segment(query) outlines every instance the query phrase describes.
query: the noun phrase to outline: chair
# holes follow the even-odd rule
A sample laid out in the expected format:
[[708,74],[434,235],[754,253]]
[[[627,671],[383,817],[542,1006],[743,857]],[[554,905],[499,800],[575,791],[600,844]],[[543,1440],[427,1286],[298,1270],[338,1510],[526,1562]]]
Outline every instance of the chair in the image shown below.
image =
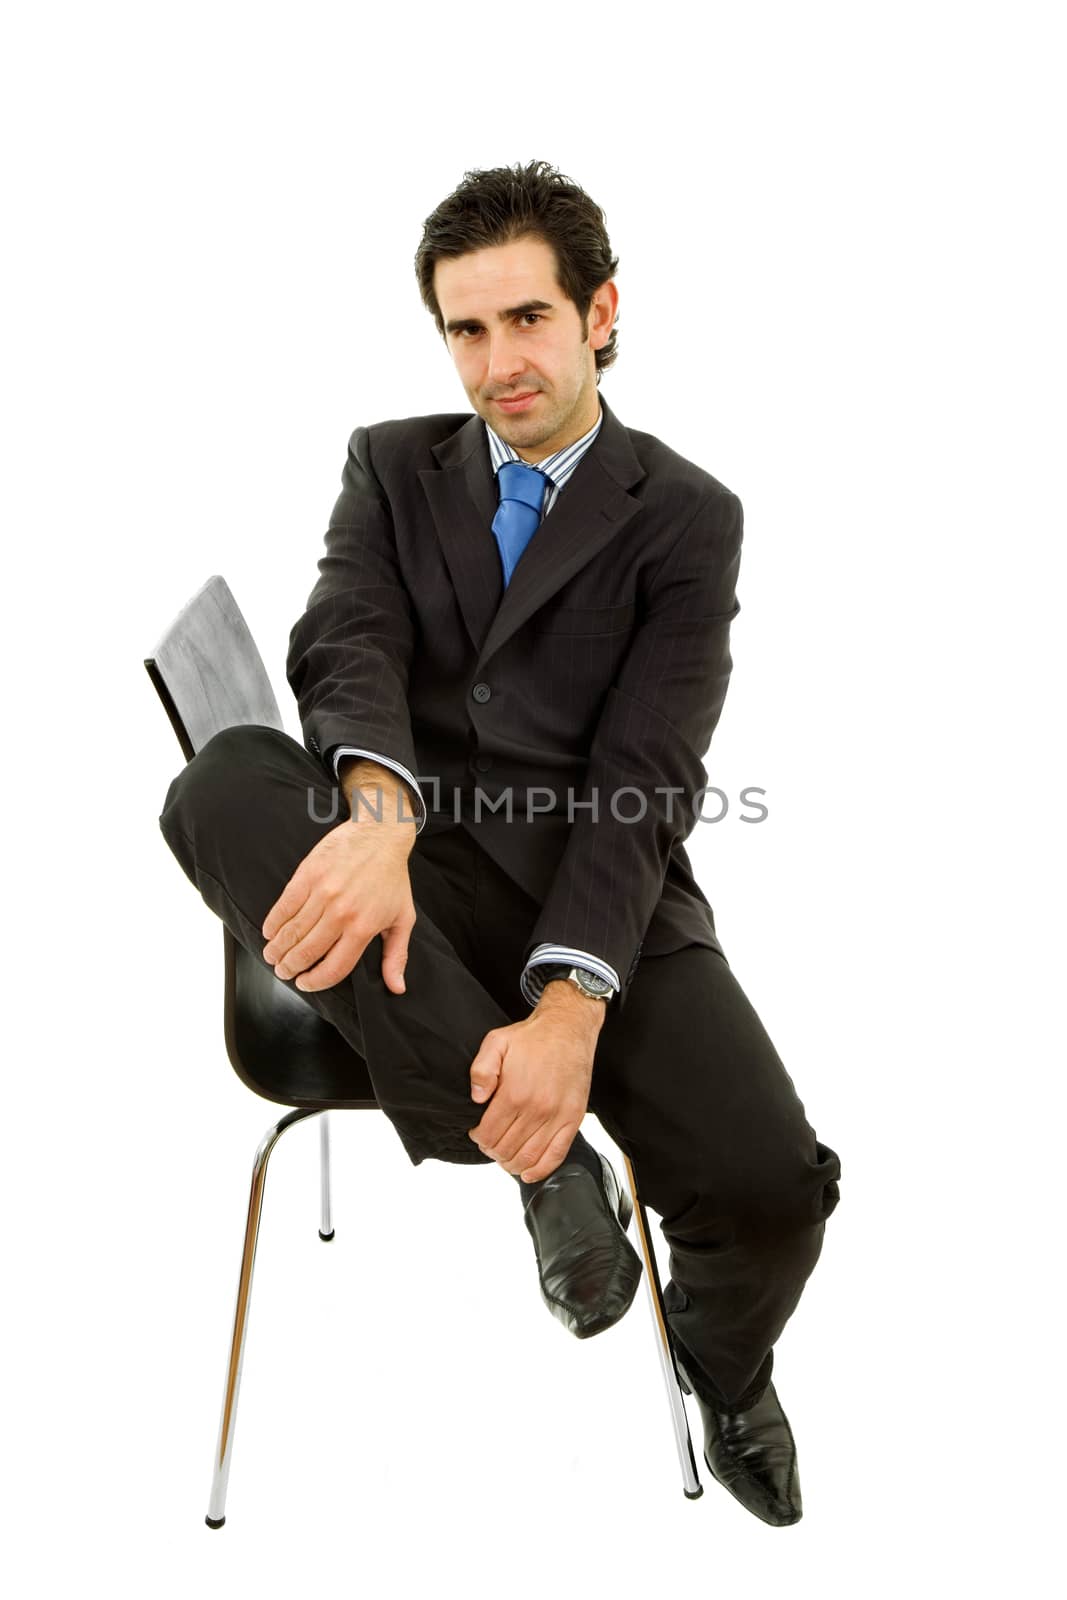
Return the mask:
[[[334,1239],[330,1195],[329,1110],[379,1110],[366,1065],[340,1034],[243,947],[224,926],[224,1035],[229,1061],[240,1078],[257,1096],[293,1108],[268,1128],[255,1154],[207,1521],[215,1530],[223,1526],[256,1248],[269,1158],[283,1132],[306,1117],[320,1116],[321,1190],[321,1241]],[[167,712],[187,762],[219,730],[244,723],[283,728],[277,703],[257,647],[224,578],[214,575],[199,589],[170,626],[144,665]],[[665,1314],[650,1228],[630,1162],[623,1156],[630,1191],[686,1498],[695,1499],[702,1494]]]

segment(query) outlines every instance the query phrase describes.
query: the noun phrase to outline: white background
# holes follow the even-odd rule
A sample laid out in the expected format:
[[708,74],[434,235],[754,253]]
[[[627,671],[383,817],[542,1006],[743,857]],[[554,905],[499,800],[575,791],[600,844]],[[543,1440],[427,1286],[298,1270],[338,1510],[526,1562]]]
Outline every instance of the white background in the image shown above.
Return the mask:
[[[5,1458],[3,1555],[20,1595],[424,1594],[932,1595],[955,1576],[977,1591],[1050,1592],[1050,1531],[1060,1506],[1054,1187],[1063,1056],[1052,1004],[1060,980],[1058,584],[1063,434],[1062,70],[1049,7],[972,5],[655,6],[626,20],[607,6],[386,8],[217,4],[28,7],[3,38],[6,801]],[[806,1517],[788,1531],[765,1528],[709,1479],[700,1502],[683,1499],[644,1295],[618,1328],[580,1345],[545,1312],[511,1179],[491,1170],[411,1164],[377,1113],[334,1117],[336,1241],[317,1242],[316,1123],[289,1133],[270,1169],[225,1531],[203,1527],[252,1153],[274,1112],[239,1083],[222,1051],[221,934],[162,843],[155,820],[180,754],[140,663],[183,601],[214,571],[231,582],[298,733],[284,671],[286,639],[311,586],[350,431],[360,421],[469,407],[411,270],[422,221],[470,167],[549,159],[602,204],[620,266],[620,356],[603,389],[624,424],[657,434],[738,492],[747,516],[733,682],[710,757],[713,782],[767,788],[768,822],[697,827],[691,848],[732,964],[784,1057],[817,1133],[842,1156],[842,1195],[817,1269],[777,1348],[776,1387],[797,1435]]]

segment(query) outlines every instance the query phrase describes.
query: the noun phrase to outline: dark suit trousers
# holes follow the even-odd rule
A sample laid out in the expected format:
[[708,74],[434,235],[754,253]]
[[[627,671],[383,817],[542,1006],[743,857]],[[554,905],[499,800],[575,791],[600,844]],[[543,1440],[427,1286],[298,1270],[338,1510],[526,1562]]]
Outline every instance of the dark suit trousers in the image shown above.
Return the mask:
[[[840,1163],[834,1151],[817,1141],[782,1062],[722,954],[692,944],[673,953],[641,959],[623,1011],[611,1004],[597,1042],[589,1107],[632,1163],[644,1201],[659,1214],[670,1253],[665,1298],[672,1335],[699,1391],[723,1409],[743,1409],[759,1397],[771,1377],[774,1346],[821,1251],[825,1220],[837,1204]],[[462,826],[429,836],[424,830],[407,859],[417,920],[411,937],[404,995],[389,992],[381,977],[382,938],[374,938],[349,977],[332,988],[301,996],[336,1027],[366,1062],[376,1095],[415,1165],[428,1158],[489,1165],[468,1134],[485,1110],[470,1099],[469,1067],[487,1031],[531,1014],[518,986],[523,955],[541,908],[499,868]],[[206,902],[250,952],[263,954],[262,922],[302,858],[348,811],[322,765],[286,734],[267,728],[237,727],[216,735],[171,783],[160,822],[166,840]]]

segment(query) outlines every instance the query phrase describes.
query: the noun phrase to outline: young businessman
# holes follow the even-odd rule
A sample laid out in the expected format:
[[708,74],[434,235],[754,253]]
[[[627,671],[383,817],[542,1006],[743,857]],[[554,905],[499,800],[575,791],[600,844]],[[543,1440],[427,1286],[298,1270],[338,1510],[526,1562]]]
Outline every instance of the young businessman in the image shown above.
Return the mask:
[[[771,1379],[774,1344],[799,1300],[838,1197],[839,1158],[816,1139],[781,1060],[729,967],[683,845],[700,811],[707,749],[726,695],[743,523],[737,495],[651,435],[623,427],[598,389],[616,354],[617,270],[599,207],[545,162],[471,173],[426,221],[415,264],[421,294],[449,351],[474,414],[424,415],[355,429],[312,596],[291,634],[288,668],[307,749],[273,729],[232,728],[214,738],[172,783],[160,825],[186,872],[238,937],[300,991],[365,1056],[378,1097],[411,1158],[498,1164],[518,1180],[546,1304],[580,1338],[612,1326],[632,1303],[641,1267],[625,1233],[630,1211],[614,1173],[578,1131],[588,1108],[627,1154],[671,1248],[666,1303],[680,1368],[700,1407],[708,1468],[754,1515],[780,1526],[802,1515],[795,1446]],[[339,820],[335,777],[348,805]]]

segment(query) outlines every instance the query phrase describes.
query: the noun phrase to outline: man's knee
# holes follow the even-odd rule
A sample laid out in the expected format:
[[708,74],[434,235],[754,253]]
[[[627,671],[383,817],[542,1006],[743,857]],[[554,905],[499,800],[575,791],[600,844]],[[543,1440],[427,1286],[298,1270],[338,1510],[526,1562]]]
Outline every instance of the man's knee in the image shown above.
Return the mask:
[[295,743],[279,730],[260,725],[244,724],[225,728],[211,737],[176,776],[169,787],[160,820],[164,832],[178,830],[217,808],[227,811],[245,804],[250,786],[261,782],[265,766],[277,759],[280,740],[290,744]]
[[835,1208],[839,1199],[840,1162],[835,1152],[812,1137],[767,1154],[762,1162],[754,1164],[741,1203],[745,1225],[750,1231],[777,1238],[804,1233],[821,1225]]
[[822,1224],[838,1204],[840,1163],[836,1153],[810,1136],[802,1140],[762,1141],[734,1151],[727,1162],[720,1146],[714,1154],[706,1151],[701,1159],[682,1162],[675,1169],[675,1178],[688,1171],[686,1207],[664,1218],[666,1231],[674,1231],[688,1240],[719,1248],[738,1243],[775,1247],[803,1237]]
[[266,765],[277,762],[281,743],[299,749],[287,734],[267,726],[244,724],[223,729],[210,738],[170,783],[159,822],[163,836],[189,876],[193,878],[192,859],[197,835],[217,837],[235,824],[241,825],[258,790],[261,796]]

